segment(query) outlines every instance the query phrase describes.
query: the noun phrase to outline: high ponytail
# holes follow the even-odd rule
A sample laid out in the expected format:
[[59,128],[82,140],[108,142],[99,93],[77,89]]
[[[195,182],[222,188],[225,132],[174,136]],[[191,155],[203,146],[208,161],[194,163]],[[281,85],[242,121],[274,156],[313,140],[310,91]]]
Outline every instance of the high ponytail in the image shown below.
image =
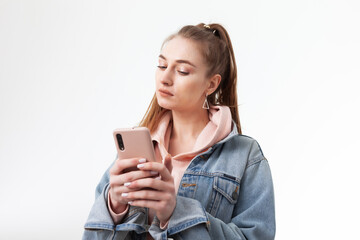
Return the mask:
[[[237,67],[234,53],[232,45],[229,34],[223,26],[219,24],[213,24],[205,25],[201,23],[196,26],[201,29],[202,27],[208,30],[221,41],[213,41],[207,44],[212,44],[219,47],[215,53],[215,54],[208,53],[208,63],[210,66],[210,71],[208,76],[211,76],[217,73],[221,74],[222,80],[218,88],[214,93],[209,96],[208,100],[211,104],[216,105],[224,105],[229,107],[231,111],[232,117],[236,125],[237,129],[240,134],[242,133],[241,128],[239,114],[238,110],[237,93]],[[215,50],[216,47],[208,47],[209,50]]]
[[[208,102],[213,105],[221,105],[228,106],[230,109],[232,117],[240,134],[242,134],[238,110],[237,95],[237,70],[235,58],[231,41],[226,29],[221,24],[210,24],[208,25],[201,23],[195,26],[191,25],[184,26],[176,33],[170,36],[164,41],[163,45],[175,37],[179,36],[193,40],[201,43],[201,51],[208,67],[207,77],[209,77],[215,74],[220,74],[222,79],[217,89],[212,94],[208,96]],[[164,109],[157,104],[156,93],[151,102],[147,111],[140,124],[149,128],[152,133],[155,130],[160,119],[164,113]]]

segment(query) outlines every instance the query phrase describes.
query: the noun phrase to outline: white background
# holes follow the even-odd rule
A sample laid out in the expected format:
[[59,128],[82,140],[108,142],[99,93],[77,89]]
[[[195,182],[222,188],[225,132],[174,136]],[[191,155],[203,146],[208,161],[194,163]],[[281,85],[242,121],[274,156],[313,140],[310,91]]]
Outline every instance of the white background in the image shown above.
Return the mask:
[[95,186],[116,155],[111,131],[118,127],[129,127],[137,124],[145,112],[154,92],[154,74],[161,43],[170,34],[187,24],[219,22],[226,27],[232,39],[238,66],[240,115],[244,133],[258,140],[271,166],[276,194],[277,239],[354,239],[358,236],[359,218],[359,130],[360,32],[360,1],[307,0],[201,1],[110,1],[0,0],[0,239],[80,239],[86,219],[94,199]]

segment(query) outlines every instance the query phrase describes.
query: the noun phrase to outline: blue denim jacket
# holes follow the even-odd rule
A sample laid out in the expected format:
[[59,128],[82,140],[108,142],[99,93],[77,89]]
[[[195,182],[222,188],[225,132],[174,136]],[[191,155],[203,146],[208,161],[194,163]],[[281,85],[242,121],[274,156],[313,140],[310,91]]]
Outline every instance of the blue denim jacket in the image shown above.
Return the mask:
[[115,225],[107,208],[107,199],[109,187],[109,168],[105,173],[96,189],[96,198],[86,223],[83,239],[122,239],[133,239],[144,240],[148,231],[154,239],[185,239],[194,240],[219,239],[266,240],[274,239],[275,233],[275,216],[273,184],[269,165],[258,144],[254,139],[244,135],[239,135],[235,126],[227,137],[210,148],[192,159],[182,178],[178,189],[176,207],[169,221],[167,229],[163,230],[159,227],[159,222],[155,216],[152,224],[148,226],[148,209],[131,206],[122,223]]

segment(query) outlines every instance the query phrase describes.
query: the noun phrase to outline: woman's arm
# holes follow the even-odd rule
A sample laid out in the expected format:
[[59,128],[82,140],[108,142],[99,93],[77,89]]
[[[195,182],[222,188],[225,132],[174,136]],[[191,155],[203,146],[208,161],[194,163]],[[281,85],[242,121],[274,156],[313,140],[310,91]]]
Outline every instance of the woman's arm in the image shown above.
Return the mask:
[[[109,210],[109,204],[111,201],[111,206],[116,206],[112,209],[117,213],[123,211],[127,204],[127,200],[121,196],[123,192],[129,192],[139,190],[135,188],[129,189],[123,184],[135,179],[153,176],[155,175],[149,171],[133,171],[124,173],[124,169],[138,165],[140,159],[126,159],[122,160],[116,159],[104,174],[95,191],[95,200],[85,225],[85,231],[83,235],[83,239],[127,239],[130,230],[118,230],[116,227],[119,222],[115,222]],[[140,226],[144,224],[142,218],[137,221],[132,221],[133,224]],[[140,162],[145,162],[141,160]]]
[[107,199],[109,187],[109,181],[110,177],[109,172],[110,168],[114,165],[115,160],[107,170],[106,170],[96,188],[95,193],[95,200],[84,227],[84,232],[82,238],[83,240],[98,239],[111,239],[112,236],[114,236],[114,224],[107,207]]
[[[243,240],[259,239],[263,240],[274,239],[275,231],[274,196],[271,174],[269,166],[255,140],[248,155],[250,159],[244,172],[241,179],[239,196],[233,210],[230,222],[225,222],[209,214],[198,200],[180,196],[176,196],[176,205],[172,212],[166,229],[161,229],[159,221],[156,216],[153,223],[150,227],[149,231],[155,239],[174,236],[179,234],[183,239],[245,239]],[[138,234],[147,230],[142,228],[144,221],[145,213],[140,211],[135,207],[131,206],[129,211],[136,214],[124,219],[125,224],[121,224],[116,227],[116,231],[111,232],[118,239],[124,239],[128,236],[129,231],[136,231]],[[105,198],[109,186],[100,182],[99,186],[96,194],[102,203],[94,212],[97,213],[97,220],[99,220],[100,213],[106,204],[105,202],[100,199]],[[103,180],[108,182],[109,178],[105,173]],[[103,187],[103,190],[99,195],[98,190]],[[206,198],[210,196],[202,196]],[[105,229],[103,224],[102,229]]]

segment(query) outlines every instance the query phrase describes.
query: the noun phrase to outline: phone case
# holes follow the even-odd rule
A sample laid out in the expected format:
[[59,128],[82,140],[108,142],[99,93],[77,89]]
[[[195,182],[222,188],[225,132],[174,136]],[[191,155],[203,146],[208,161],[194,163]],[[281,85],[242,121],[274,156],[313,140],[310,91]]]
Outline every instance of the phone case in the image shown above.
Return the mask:
[[134,158],[134,157],[145,158],[149,161],[156,161],[153,144],[149,130],[145,127],[135,127],[137,128],[115,129],[113,132],[113,134],[119,159]]

